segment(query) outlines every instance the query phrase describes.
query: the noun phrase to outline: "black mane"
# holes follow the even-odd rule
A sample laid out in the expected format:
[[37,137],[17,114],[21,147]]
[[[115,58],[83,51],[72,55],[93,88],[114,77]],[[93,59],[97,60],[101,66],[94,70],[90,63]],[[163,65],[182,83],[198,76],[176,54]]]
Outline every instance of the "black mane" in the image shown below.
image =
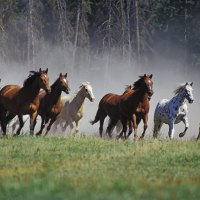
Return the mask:
[[139,76],[140,80],[139,78],[135,83],[134,81],[133,87],[136,89],[140,87],[142,82],[144,81],[144,76]]
[[35,79],[40,76],[42,72],[32,71],[30,71],[30,73],[27,79],[25,80],[24,81],[23,86],[25,87],[26,86],[30,86]]

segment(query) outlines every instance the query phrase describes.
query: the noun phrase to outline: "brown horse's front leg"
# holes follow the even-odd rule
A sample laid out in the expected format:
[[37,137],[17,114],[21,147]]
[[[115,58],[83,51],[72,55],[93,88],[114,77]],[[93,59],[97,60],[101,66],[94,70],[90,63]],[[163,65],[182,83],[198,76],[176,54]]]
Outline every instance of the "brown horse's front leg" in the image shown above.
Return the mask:
[[41,135],[43,130],[45,126],[45,117],[43,116],[41,116],[42,120],[41,122],[41,126],[39,132],[36,133],[36,136],[40,136]]
[[57,117],[53,118],[52,118],[47,128],[45,135],[47,135],[49,131],[50,130],[53,123],[55,122],[56,118]]
[[148,114],[145,114],[143,118],[144,128],[143,127],[143,132],[140,138],[141,139],[143,139],[145,135],[146,130],[148,126]]
[[133,123],[131,124],[133,124],[134,134],[134,141],[137,141],[138,139],[137,126],[136,119],[136,115],[134,112],[133,116],[132,121],[133,119]]
[[36,122],[37,112],[33,112],[35,113],[30,114],[30,135],[33,136],[34,136],[34,128],[36,124]]

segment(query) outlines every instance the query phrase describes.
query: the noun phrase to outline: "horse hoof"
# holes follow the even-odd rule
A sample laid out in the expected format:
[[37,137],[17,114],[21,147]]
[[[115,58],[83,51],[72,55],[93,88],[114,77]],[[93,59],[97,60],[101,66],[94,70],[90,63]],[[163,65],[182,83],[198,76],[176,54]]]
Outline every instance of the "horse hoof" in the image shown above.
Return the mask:
[[186,133],[181,133],[180,132],[179,137],[183,137],[185,134]]
[[138,139],[143,140],[144,138],[144,136],[140,136],[140,138]]

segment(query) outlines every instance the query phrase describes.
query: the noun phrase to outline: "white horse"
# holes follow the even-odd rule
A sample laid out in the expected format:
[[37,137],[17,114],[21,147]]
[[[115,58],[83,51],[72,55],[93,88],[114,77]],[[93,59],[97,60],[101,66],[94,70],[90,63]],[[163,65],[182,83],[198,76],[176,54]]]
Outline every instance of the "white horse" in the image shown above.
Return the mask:
[[62,129],[64,132],[69,124],[71,131],[74,127],[73,122],[75,122],[76,126],[75,132],[79,132],[79,129],[80,121],[84,114],[84,111],[83,106],[85,98],[87,98],[92,102],[93,102],[95,98],[93,92],[91,84],[89,82],[85,82],[81,84],[80,89],[76,95],[71,97],[67,96],[68,97],[61,98],[63,105],[64,105],[61,111],[53,125],[53,130],[56,131],[59,124]]
[[159,102],[155,110],[154,117],[154,123],[153,138],[157,138],[158,135],[163,123],[168,124],[169,126],[169,130],[168,134],[170,139],[173,139],[174,135],[174,124],[176,124],[182,121],[185,125],[185,129],[181,134],[180,132],[179,137],[183,137],[185,134],[189,126],[187,115],[188,110],[187,109],[186,99],[187,99],[189,103],[193,103],[194,100],[192,92],[192,87],[193,83],[188,83],[188,82],[183,85],[180,85],[174,92],[175,96],[171,99],[170,100],[164,99]]

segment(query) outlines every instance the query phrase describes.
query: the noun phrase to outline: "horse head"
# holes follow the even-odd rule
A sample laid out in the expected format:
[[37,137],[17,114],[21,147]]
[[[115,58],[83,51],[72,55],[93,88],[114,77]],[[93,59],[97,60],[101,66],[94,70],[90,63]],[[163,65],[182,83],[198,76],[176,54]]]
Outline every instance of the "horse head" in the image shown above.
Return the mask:
[[51,91],[51,89],[49,85],[48,69],[48,68],[45,70],[41,70],[41,67],[39,70],[39,80],[38,78],[40,88],[44,89],[47,93],[50,93]]
[[189,83],[187,82],[184,86],[184,91],[186,99],[187,99],[190,104],[193,103],[194,99],[192,91],[193,90],[192,85],[193,87],[193,82]]
[[89,82],[85,82],[81,84],[83,85],[79,86],[81,87],[85,97],[88,98],[92,103],[95,99],[92,88],[91,84]]
[[66,79],[67,77],[67,73],[65,74],[60,73],[58,80],[60,84],[62,91],[66,93],[67,94],[69,94],[70,89],[68,84],[68,80]]
[[134,83],[134,88],[140,88],[144,90],[146,92],[147,92],[149,97],[151,97],[152,96],[154,92],[153,91],[153,83],[152,79],[153,75],[152,74],[150,75],[143,74],[145,75],[141,76],[140,75],[140,79]]

